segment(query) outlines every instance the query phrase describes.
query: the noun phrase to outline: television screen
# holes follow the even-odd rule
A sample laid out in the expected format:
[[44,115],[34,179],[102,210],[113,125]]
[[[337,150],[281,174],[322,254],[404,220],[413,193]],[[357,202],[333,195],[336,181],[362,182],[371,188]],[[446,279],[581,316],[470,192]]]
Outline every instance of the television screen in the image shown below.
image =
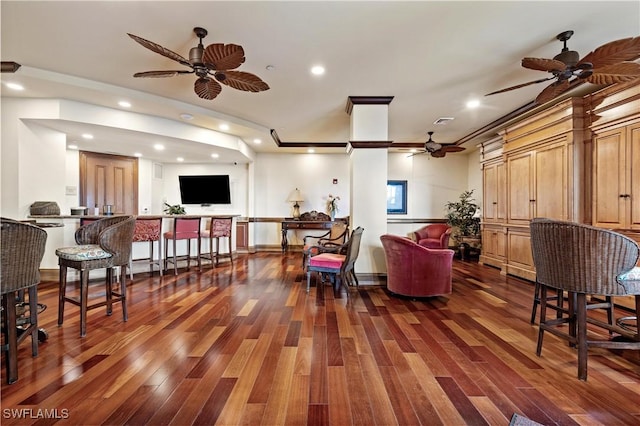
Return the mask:
[[231,204],[229,179],[229,175],[188,175],[186,176],[179,176],[179,180],[181,199],[181,204],[199,204],[203,205],[212,204]]

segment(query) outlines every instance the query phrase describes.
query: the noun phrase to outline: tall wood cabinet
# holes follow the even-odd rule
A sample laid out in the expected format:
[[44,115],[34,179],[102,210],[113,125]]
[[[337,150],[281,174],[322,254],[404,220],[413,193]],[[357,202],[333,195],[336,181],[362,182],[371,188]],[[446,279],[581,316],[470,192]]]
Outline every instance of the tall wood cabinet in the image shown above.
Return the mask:
[[504,264],[506,251],[506,236],[504,225],[506,218],[506,173],[504,161],[502,155],[502,136],[481,144],[481,153],[483,184],[482,222],[481,226],[482,251],[478,262],[502,268]]

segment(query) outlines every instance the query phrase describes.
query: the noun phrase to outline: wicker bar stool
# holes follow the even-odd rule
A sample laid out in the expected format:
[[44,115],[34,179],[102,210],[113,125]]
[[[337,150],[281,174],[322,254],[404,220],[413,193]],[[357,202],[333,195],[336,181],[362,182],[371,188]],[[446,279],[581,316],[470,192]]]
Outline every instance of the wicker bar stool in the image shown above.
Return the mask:
[[[209,239],[209,255],[203,254],[202,258],[208,258],[211,262],[212,267],[218,265],[220,258],[229,258],[233,264],[232,247],[232,229],[233,217],[224,218],[212,218],[209,224],[209,229],[201,232],[201,239]],[[228,253],[220,253],[220,238],[227,238],[228,246]],[[213,248],[214,239],[215,241],[215,252]]]
[[[59,259],[60,271],[58,320],[59,327],[63,323],[65,302],[80,306],[80,337],[86,336],[86,321],[87,311],[102,306],[106,306],[107,315],[111,315],[113,302],[121,302],[124,322],[128,319],[126,303],[126,267],[129,261],[131,254],[133,235],[135,227],[135,218],[131,216],[116,216],[99,220],[78,228],[75,234],[77,246],[59,248],[55,251]],[[97,269],[106,269],[106,300],[88,305],[88,291],[89,271]],[[72,268],[80,271],[80,294],[78,299],[66,295],[67,279],[67,268]],[[113,292],[114,271],[115,267],[120,267],[120,292]]]
[[[37,285],[40,281],[39,266],[44,255],[47,236],[46,231],[35,226],[5,218],[1,218],[1,245],[0,286],[2,298],[2,332],[5,337],[5,343],[1,349],[7,352],[5,360],[8,384],[14,383],[18,379],[17,360],[18,346],[27,336],[31,336],[32,346],[32,357],[38,355]],[[16,302],[19,291],[28,291],[28,300],[29,318],[18,329],[18,323],[16,311]]]

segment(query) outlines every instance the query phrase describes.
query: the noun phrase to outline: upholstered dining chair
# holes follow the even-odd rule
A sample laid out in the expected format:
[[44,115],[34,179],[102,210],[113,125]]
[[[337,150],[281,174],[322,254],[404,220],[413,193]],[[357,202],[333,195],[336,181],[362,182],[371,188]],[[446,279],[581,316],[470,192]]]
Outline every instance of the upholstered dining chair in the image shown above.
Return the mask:
[[[161,243],[162,221],[162,216],[154,216],[140,217],[136,217],[135,228],[133,238],[133,243],[148,242],[149,246],[149,257],[145,258],[133,258],[133,252],[129,264],[129,269],[130,279],[133,279],[133,262],[142,261],[148,262],[150,275],[153,275],[153,266],[156,265],[159,271],[159,275],[162,276],[163,272]],[[158,260],[154,259],[154,245],[156,242],[158,246]]]
[[[201,232],[201,239],[209,239],[209,255],[202,254],[202,258],[208,258],[211,262],[211,266],[218,266],[220,258],[229,258],[232,264],[233,262],[232,247],[232,233],[233,217],[214,218],[209,221],[209,229]],[[228,251],[225,254],[220,252],[220,238],[226,238],[227,240]],[[213,248],[214,240],[215,242],[215,252]]]
[[[532,251],[536,273],[536,281],[541,285],[540,304],[540,322],[536,354],[540,357],[545,331],[567,340],[578,349],[578,378],[584,381],[587,377],[588,347],[599,347],[615,349],[631,349],[640,350],[640,286],[640,268],[635,266],[640,256],[640,249],[635,241],[619,233],[582,224],[537,218],[530,223]],[[633,331],[588,315],[588,311],[596,309],[611,309],[611,303],[588,300],[587,296],[599,297],[635,295],[636,327]],[[551,319],[546,319],[548,288],[568,292],[568,309],[556,309],[558,315]],[[594,325],[610,333],[605,336],[587,336],[587,324]]]
[[454,251],[449,249],[432,249],[419,245],[410,239],[395,235],[385,234],[380,237],[384,249],[387,272],[387,288],[391,293],[413,297],[426,297],[449,294],[452,292],[452,266]]
[[[200,229],[201,223],[201,217],[174,217],[173,224],[173,228],[163,234],[164,238],[164,246],[165,250],[164,263],[164,270],[167,271],[169,262],[173,263],[174,269],[174,274],[177,275],[178,261],[187,260],[187,269],[190,269],[191,255],[191,240],[195,239],[197,242],[196,246],[197,250],[197,259],[198,270],[201,270],[201,233]],[[177,240],[186,240],[186,246],[187,252],[186,256],[177,256]],[[172,258],[168,256],[169,241],[172,241]]]
[[449,241],[452,230],[448,224],[440,223],[427,225],[414,232],[414,239],[416,243],[424,247],[439,249],[448,249],[449,245]]
[[[306,266],[308,257],[318,254],[319,248],[323,248],[325,252],[330,251],[335,251],[345,243],[348,235],[348,226],[346,222],[341,221],[337,221],[332,224],[330,230],[318,236],[310,235],[303,236],[303,268]],[[331,250],[332,247],[335,250]]]
[[[111,315],[113,302],[121,302],[124,322],[128,320],[126,301],[126,270],[131,254],[133,236],[135,228],[135,216],[113,216],[90,223],[77,229],[75,235],[77,246],[65,247],[55,250],[59,260],[60,272],[58,322],[59,326],[63,324],[65,303],[70,303],[80,307],[80,337],[86,336],[87,311],[98,307],[105,306],[107,315]],[[106,280],[105,284],[106,296],[104,301],[96,302],[89,304],[88,299],[89,270],[106,269]],[[67,268],[77,269],[80,273],[80,289],[78,298],[67,296]],[[113,291],[114,273],[115,268],[120,268],[120,287],[119,292]]]
[[[2,332],[5,342],[2,349],[7,352],[5,360],[7,381],[10,384],[18,380],[17,360],[18,346],[27,336],[31,336],[32,350],[32,356],[38,356],[38,319],[37,286],[40,281],[39,266],[44,255],[47,236],[46,231],[35,226],[10,219],[1,218],[0,251],[0,286],[2,298]],[[29,319],[18,329],[16,306],[18,293],[26,290],[28,294]]]
[[354,271],[354,266],[359,253],[361,238],[364,229],[358,226],[351,234],[348,240],[339,251],[323,252],[308,258],[307,271],[307,285],[306,292],[310,291],[311,272],[318,272],[320,276],[329,275],[333,284],[335,282],[335,289],[338,290],[340,286],[346,284],[350,286],[355,282],[356,288],[359,284],[357,277]]

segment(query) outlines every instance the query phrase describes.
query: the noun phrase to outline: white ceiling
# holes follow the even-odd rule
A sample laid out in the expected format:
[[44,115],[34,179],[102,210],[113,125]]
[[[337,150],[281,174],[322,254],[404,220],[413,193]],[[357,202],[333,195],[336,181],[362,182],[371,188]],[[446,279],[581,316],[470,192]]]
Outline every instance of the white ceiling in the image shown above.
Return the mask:
[[[435,131],[434,140],[448,143],[457,141],[529,102],[547,85],[539,84],[488,97],[482,95],[502,88],[544,77],[544,73],[520,67],[523,56],[553,58],[563,46],[554,36],[565,30],[576,31],[567,46],[583,55],[606,42],[640,34],[640,1],[435,2],[431,1],[256,2],[118,1],[109,2],[1,1],[1,60],[23,64],[16,74],[1,74],[2,82],[16,81],[26,86],[24,92],[11,92],[2,84],[2,97],[17,96],[69,99],[115,108],[121,98],[133,103],[131,111],[180,121],[180,113],[193,114],[190,124],[216,130],[223,121],[231,126],[227,132],[241,139],[257,152],[303,152],[303,148],[278,148],[268,131],[274,128],[282,141],[311,143],[349,141],[349,116],[344,110],[349,96],[394,96],[389,108],[389,139],[395,142],[425,142],[428,130]],[[254,73],[269,84],[270,90],[259,93],[242,92],[226,86],[215,100],[201,100],[193,91],[194,74],[162,79],[136,79],[131,76],[139,71],[181,69],[181,65],[142,47],[127,36],[127,32],[143,37],[187,57],[189,49],[198,43],[192,29],[198,25],[210,31],[203,44],[216,42],[242,44],[247,60],[238,70]],[[129,155],[135,146],[147,157],[171,163],[183,148],[190,160],[210,160],[211,146],[149,134],[112,133],[112,128],[62,121],[42,122],[66,133],[84,149],[95,149],[78,138],[81,132],[95,133],[94,146],[108,146],[108,151]],[[248,161],[247,157],[233,150],[221,149],[221,161]],[[317,63],[327,68],[324,77],[313,76],[308,70]],[[163,153],[153,152],[149,145],[161,141],[172,147]],[[482,106],[471,111],[465,107],[466,101],[480,98]],[[455,117],[448,125],[433,125],[440,117]],[[317,152],[343,152],[343,149],[318,148]],[[469,146],[496,133],[478,137]]]

